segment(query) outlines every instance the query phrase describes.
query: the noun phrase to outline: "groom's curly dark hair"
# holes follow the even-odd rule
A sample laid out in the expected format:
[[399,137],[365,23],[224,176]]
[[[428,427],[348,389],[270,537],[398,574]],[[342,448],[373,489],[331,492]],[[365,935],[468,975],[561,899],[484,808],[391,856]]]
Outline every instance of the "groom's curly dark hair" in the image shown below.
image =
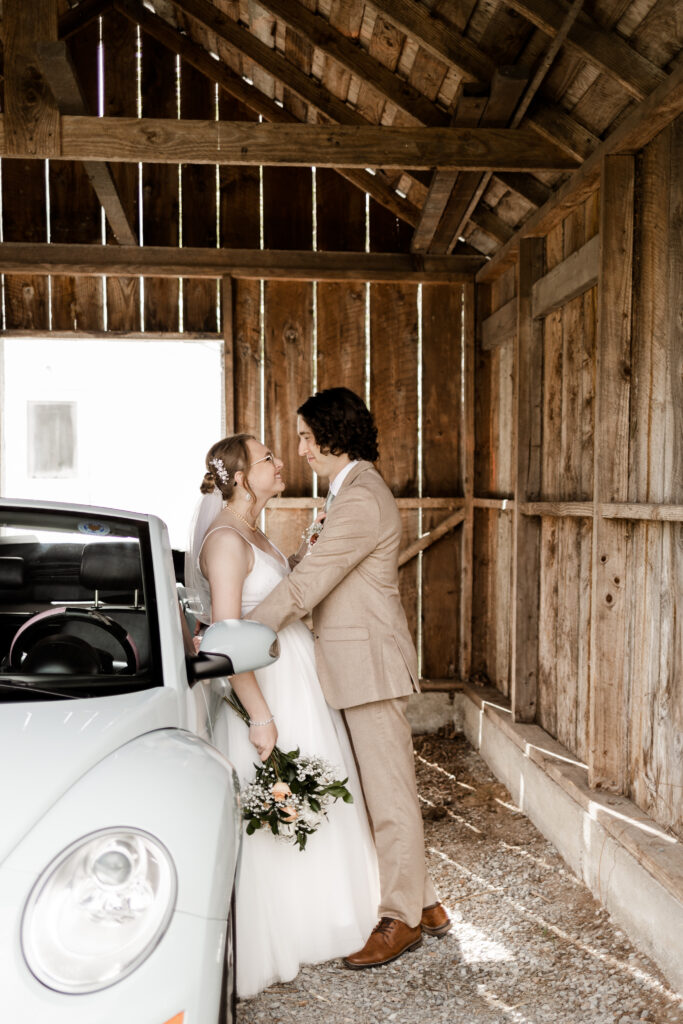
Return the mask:
[[379,457],[377,442],[377,429],[372,415],[361,398],[348,388],[336,387],[317,392],[306,400],[297,410],[314,434],[315,440],[323,452],[335,455],[347,454],[351,460],[361,459],[373,462]]

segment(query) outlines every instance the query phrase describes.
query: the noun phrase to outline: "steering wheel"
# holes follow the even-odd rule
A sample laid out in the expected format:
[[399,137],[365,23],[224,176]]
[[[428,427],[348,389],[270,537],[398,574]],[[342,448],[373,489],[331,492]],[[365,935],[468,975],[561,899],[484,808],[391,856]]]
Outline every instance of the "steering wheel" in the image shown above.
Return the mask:
[[125,673],[134,674],[139,668],[139,660],[137,648],[132,638],[121,624],[96,610],[70,607],[65,606],[47,610],[32,617],[23,624],[14,636],[9,653],[9,668],[20,672],[24,657],[38,641],[52,635],[64,632],[64,627],[71,622],[85,623],[111,637],[116,641],[124,656],[126,664]]

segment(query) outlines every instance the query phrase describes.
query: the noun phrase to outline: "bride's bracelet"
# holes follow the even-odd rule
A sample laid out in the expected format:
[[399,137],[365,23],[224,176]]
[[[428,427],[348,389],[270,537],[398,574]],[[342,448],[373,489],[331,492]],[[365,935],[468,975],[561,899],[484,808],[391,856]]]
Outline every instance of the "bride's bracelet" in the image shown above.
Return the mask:
[[258,721],[249,720],[249,727],[258,727],[265,726],[271,724],[274,720],[274,716],[271,716],[268,720],[260,722]]

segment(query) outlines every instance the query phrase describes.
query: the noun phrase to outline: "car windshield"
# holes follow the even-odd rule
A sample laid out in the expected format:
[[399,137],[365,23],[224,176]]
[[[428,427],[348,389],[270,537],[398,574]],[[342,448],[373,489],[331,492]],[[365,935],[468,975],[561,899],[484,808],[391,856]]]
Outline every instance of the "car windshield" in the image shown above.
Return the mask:
[[109,515],[90,519],[74,511],[24,510],[0,509],[0,701],[63,699],[108,695],[160,685],[158,638],[148,524]]

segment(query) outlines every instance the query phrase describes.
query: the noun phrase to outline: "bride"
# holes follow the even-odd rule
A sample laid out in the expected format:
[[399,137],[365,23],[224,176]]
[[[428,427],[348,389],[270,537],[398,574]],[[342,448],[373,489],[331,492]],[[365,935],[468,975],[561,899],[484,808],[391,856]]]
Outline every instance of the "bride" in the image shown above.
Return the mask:
[[[327,707],[315,671],[313,639],[305,624],[297,620],[279,633],[281,655],[276,664],[232,677],[231,684],[251,718],[249,727],[232,711],[227,716],[227,751],[243,786],[253,779],[255,755],[265,762],[276,743],[285,751],[299,747],[302,754],[319,755],[338,767],[354,797],[353,805],[336,802],[304,851],[262,829],[244,839],[237,881],[236,917],[237,939],[237,995],[250,998],[274,982],[292,980],[301,965],[347,955],[361,946],[375,923],[378,899],[376,857],[351,749],[340,712]],[[269,498],[284,491],[283,462],[250,434],[238,434],[215,443],[206,455],[206,472],[200,488],[203,496],[196,519],[188,557],[187,582],[210,600],[211,621],[241,617],[258,604],[290,570],[287,560],[258,527],[258,518]]]

